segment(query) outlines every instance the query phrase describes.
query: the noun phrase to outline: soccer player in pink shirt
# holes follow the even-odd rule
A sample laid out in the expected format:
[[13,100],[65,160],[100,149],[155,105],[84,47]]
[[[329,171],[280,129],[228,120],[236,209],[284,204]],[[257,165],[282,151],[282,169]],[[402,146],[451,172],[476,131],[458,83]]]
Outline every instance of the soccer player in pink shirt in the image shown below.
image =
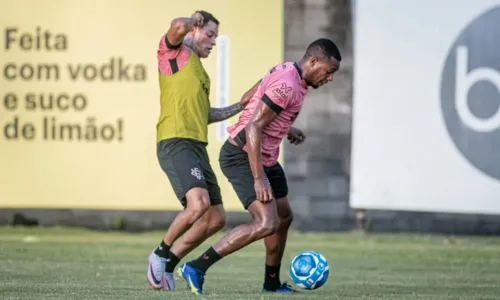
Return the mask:
[[182,265],[179,270],[194,294],[202,294],[205,274],[208,268],[222,258],[260,239],[264,239],[266,249],[265,278],[262,291],[285,293],[296,292],[289,285],[280,281],[279,272],[287,238],[287,233],[292,220],[292,212],[287,198],[288,192],[286,176],[278,160],[281,142],[286,136],[292,144],[301,144],[306,136],[298,129],[291,127],[302,108],[304,99],[309,87],[317,88],[331,81],[334,73],[339,69],[341,56],[337,47],[330,39],[318,39],[309,45],[300,62],[284,62],[273,67],[262,79],[255,93],[235,124],[228,129],[230,136],[221,149],[219,160],[222,171],[232,185],[244,207],[251,215],[253,222],[237,226],[196,259]]

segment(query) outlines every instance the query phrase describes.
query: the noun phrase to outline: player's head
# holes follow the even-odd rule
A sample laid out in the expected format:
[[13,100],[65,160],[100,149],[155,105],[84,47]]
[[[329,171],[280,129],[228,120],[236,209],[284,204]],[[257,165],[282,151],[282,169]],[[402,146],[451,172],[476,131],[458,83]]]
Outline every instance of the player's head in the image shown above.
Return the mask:
[[340,52],[334,42],[328,39],[322,38],[316,40],[309,45],[303,58],[302,59],[301,63],[303,71],[303,77],[306,83],[313,88],[317,88],[333,80],[333,75],[340,67],[341,56]]
[[204,58],[208,57],[213,47],[216,43],[216,39],[218,35],[219,22],[212,14],[205,11],[197,11],[202,15],[203,19],[203,24],[200,28],[196,26],[192,28],[190,33],[189,33],[192,38],[195,47],[200,57]]

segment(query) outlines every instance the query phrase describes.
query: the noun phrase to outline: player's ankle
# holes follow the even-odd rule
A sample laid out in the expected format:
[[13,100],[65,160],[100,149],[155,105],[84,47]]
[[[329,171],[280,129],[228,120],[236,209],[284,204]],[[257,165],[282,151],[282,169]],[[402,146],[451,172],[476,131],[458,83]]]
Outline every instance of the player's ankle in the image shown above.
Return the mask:
[[214,247],[210,247],[209,249],[198,258],[189,262],[189,266],[190,265],[195,268],[204,273],[207,271],[209,267],[210,267],[222,258],[213,248]]
[[155,254],[163,258],[169,258],[170,246],[165,243],[164,240],[162,240],[158,247],[155,250]]
[[169,273],[173,273],[174,270],[177,265],[180,261],[180,257],[179,259],[175,254],[170,251],[168,255],[168,261],[166,264],[165,268],[165,272]]
[[270,266],[266,265],[265,268],[265,273],[264,288],[267,290],[272,290],[270,291],[276,290],[281,286],[280,275],[280,265],[274,266]]

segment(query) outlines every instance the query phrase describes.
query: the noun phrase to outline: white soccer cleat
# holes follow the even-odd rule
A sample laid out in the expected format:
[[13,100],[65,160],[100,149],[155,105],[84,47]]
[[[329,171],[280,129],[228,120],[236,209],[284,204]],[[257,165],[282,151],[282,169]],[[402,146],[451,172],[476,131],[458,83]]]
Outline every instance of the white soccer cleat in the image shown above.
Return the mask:
[[175,290],[175,283],[174,274],[172,273],[164,272],[162,279],[162,282],[163,290],[167,291],[171,291]]
[[147,274],[147,279],[149,284],[153,289],[158,290],[162,290],[166,284],[166,280],[164,275],[165,273],[165,266],[168,260],[157,255],[153,250],[149,256],[149,262]]

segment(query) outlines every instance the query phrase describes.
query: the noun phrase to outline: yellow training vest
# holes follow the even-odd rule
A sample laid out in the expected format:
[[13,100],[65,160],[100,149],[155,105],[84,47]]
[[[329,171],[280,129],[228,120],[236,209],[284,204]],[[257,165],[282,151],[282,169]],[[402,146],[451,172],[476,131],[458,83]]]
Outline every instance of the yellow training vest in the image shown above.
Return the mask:
[[161,109],[159,119],[157,125],[157,142],[171,138],[187,138],[196,140],[201,142],[208,143],[208,118],[210,107],[209,97],[210,87],[210,79],[203,66],[198,56],[190,49],[190,56],[185,66],[172,75],[164,75],[159,72],[160,98],[160,103]]

